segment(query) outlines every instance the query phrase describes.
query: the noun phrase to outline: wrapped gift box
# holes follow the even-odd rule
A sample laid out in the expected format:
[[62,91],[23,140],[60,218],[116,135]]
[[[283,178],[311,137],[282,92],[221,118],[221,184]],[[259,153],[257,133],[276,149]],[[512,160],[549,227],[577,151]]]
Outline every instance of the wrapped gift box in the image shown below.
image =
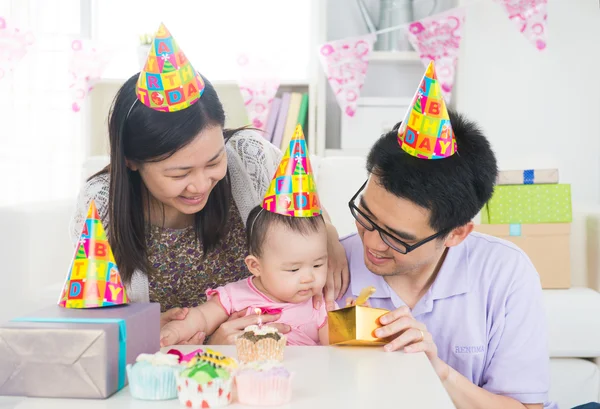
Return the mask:
[[481,224],[525,224],[548,223],[568,223],[572,222],[571,190],[569,184],[546,184],[544,185],[507,185],[496,186],[492,197],[481,211]]
[[0,326],[0,395],[61,398],[107,398],[122,388],[126,383],[125,366],[133,362],[140,353],[156,353],[160,348],[160,306],[156,303],[145,303],[93,309],[77,310],[52,306],[29,316],[21,317]]
[[571,225],[567,223],[553,223],[549,224],[479,225],[475,225],[475,231],[504,239],[513,243],[523,250],[530,258],[540,276],[542,288],[547,289],[566,289],[571,287],[570,253],[570,237]]
[[352,306],[328,312],[329,338],[330,345],[383,345],[390,342],[384,339],[379,339],[374,336],[374,331],[381,326],[378,320],[383,315],[390,311],[383,309],[373,308],[365,306]]
[[531,169],[526,170],[511,170],[501,171],[498,173],[497,182],[498,185],[514,185],[545,184],[558,184],[559,180],[559,173],[558,169],[543,169],[539,170]]

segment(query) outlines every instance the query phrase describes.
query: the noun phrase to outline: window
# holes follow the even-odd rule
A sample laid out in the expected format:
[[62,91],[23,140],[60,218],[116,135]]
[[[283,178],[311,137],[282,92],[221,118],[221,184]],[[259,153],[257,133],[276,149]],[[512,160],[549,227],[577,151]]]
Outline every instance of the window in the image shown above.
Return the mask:
[[34,31],[35,43],[13,71],[0,80],[0,190],[0,205],[15,205],[30,202],[73,198],[79,189],[81,169],[85,146],[82,129],[83,120],[81,114],[71,112],[71,97],[68,90],[68,58],[69,40],[74,36],[80,36],[80,0],[0,0],[0,15],[6,18],[8,25]]
[[162,0],[127,1],[119,0],[95,0],[93,8],[94,36],[102,44],[115,50],[115,57],[105,72],[107,78],[128,78],[140,69],[136,51],[139,35],[145,33],[154,34],[161,22],[165,24],[196,69],[211,81],[232,80],[237,76],[235,61],[238,51],[251,50],[262,55],[277,56],[282,81],[304,81],[308,78],[309,56],[314,54],[314,47],[311,43],[311,25],[310,20],[312,0],[181,0],[169,2]]

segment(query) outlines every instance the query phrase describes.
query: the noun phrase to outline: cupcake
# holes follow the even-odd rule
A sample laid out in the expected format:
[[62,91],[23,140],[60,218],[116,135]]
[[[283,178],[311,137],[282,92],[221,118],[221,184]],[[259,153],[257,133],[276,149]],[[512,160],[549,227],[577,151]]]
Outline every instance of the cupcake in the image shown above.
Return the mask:
[[236,373],[235,378],[237,389],[237,396],[240,403],[247,405],[261,406],[280,405],[290,402],[292,391],[292,374],[277,361],[257,361],[245,365]]
[[236,347],[239,360],[243,362],[262,361],[274,360],[282,362],[287,339],[284,335],[280,334],[276,328],[265,326],[260,327],[256,325],[253,325],[245,328],[244,332],[236,340]]
[[177,388],[179,400],[182,404],[189,408],[212,408],[225,406],[231,403],[232,395],[233,372],[237,366],[236,361],[211,350],[207,350],[205,353],[192,359],[188,364],[187,368],[180,372],[177,378]]
[[158,352],[155,354],[140,354],[133,365],[129,364],[126,368],[129,384],[129,389],[133,398],[144,400],[163,400],[174,399],[177,397],[176,380],[177,373],[183,369],[179,364],[179,360],[177,356]]

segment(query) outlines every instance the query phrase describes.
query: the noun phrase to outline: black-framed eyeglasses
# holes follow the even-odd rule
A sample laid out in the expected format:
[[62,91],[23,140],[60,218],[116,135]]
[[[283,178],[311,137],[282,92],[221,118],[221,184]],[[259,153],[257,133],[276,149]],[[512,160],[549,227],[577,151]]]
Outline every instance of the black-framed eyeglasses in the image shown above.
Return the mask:
[[351,212],[356,221],[368,231],[378,231],[382,240],[392,249],[402,254],[406,254],[431,241],[445,234],[447,231],[440,231],[412,245],[407,244],[402,240],[389,233],[380,227],[375,223],[356,206],[355,202],[360,193],[365,189],[368,179],[351,199],[348,204]]

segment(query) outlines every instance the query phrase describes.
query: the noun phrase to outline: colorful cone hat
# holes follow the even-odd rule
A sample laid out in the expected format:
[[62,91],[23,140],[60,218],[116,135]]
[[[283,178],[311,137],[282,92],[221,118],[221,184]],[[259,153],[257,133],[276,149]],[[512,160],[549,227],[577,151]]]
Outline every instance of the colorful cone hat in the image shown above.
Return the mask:
[[403,121],[398,131],[398,142],[403,150],[413,156],[423,159],[441,159],[449,157],[457,152],[456,142],[446,106],[436,74],[433,61],[431,61]]
[[173,112],[187,108],[196,102],[203,93],[205,85],[199,73],[194,69],[177,43],[162,22],[151,45],[145,66],[139,76],[136,88],[137,98],[145,105],[158,111]]
[[312,217],[322,214],[319,198],[317,192],[312,169],[308,155],[306,143],[301,126],[297,125],[295,131],[287,149],[284,154],[263,200],[262,206],[265,210],[283,215],[297,217]]
[[127,296],[110,246],[96,207],[94,201],[91,201],[87,216],[74,258],[64,287],[59,300],[59,305],[68,308],[92,308],[113,306],[127,303]]

